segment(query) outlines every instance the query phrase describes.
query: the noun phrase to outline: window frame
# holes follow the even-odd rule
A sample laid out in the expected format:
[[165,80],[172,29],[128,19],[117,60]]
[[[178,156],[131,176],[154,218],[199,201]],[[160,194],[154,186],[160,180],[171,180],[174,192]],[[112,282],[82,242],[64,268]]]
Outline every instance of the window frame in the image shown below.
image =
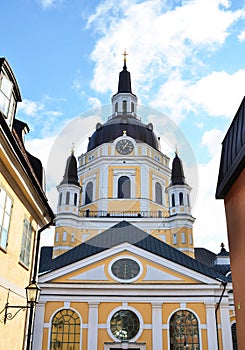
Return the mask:
[[19,259],[21,264],[23,264],[27,267],[29,268],[30,267],[31,257],[32,239],[32,235],[34,232],[34,230],[32,226],[30,221],[26,218],[24,218],[23,223],[22,239],[20,255]]
[[[6,250],[8,246],[8,242],[10,230],[10,226],[12,213],[13,205],[13,199],[5,189],[3,186],[0,186],[0,201],[1,201],[2,196],[1,195],[2,190],[5,194],[5,196],[3,199],[3,203],[0,202],[0,210],[0,214],[2,210],[2,215],[0,218],[0,248],[6,251]],[[3,233],[5,233],[6,237],[5,240],[5,244],[2,244],[3,237]],[[9,217],[7,227],[8,228],[4,227],[6,224],[6,216],[8,216]],[[10,201],[9,209],[9,213],[7,210],[7,201]]]

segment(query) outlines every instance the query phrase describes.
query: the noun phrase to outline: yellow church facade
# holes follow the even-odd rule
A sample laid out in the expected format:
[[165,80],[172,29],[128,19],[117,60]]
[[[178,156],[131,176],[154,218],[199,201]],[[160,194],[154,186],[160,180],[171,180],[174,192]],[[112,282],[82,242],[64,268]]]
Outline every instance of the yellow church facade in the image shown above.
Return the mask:
[[170,165],[170,158],[161,152],[152,124],[144,124],[137,114],[137,96],[132,93],[130,76],[125,63],[119,78],[118,91],[112,98],[112,114],[103,125],[98,123],[95,131],[89,139],[87,151],[76,159],[73,152],[67,160],[63,179],[57,187],[58,197],[54,246],[42,248],[39,276],[39,284],[42,290],[40,301],[36,310],[33,349],[96,350],[128,349],[143,350],[232,350],[234,345],[232,326],[235,322],[229,262],[229,255],[223,247],[217,255],[203,248],[195,249],[193,239],[193,225],[195,220],[192,216],[190,198],[191,187],[186,183],[182,162],[177,153]]
[[20,92],[12,70],[6,59],[0,57],[0,263],[0,349],[25,349],[26,343],[26,337],[29,321],[27,308],[13,317],[20,308],[11,308],[5,309],[6,304],[10,306],[26,306],[26,288],[31,282],[35,252],[35,242],[38,230],[53,220],[53,214],[45,196],[43,170],[39,160],[26,151],[24,144],[24,134],[29,131],[27,124],[15,118],[16,106],[21,100]]

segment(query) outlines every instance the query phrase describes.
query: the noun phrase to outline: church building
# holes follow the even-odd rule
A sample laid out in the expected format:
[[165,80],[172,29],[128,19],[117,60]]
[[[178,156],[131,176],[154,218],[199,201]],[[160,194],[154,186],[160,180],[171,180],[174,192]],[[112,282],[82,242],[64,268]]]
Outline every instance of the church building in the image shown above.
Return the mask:
[[41,295],[36,311],[33,346],[33,350],[118,350],[123,349],[146,350],[231,350],[236,348],[232,327],[235,323],[229,256],[223,245],[219,254],[215,254],[206,249],[194,247],[193,230],[194,219],[192,215],[190,199],[191,186],[186,181],[182,162],[177,152],[173,160],[161,152],[158,138],[151,123],[145,124],[137,113],[137,96],[132,92],[130,75],[124,57],[124,66],[119,75],[118,91],[112,98],[112,113],[104,124],[98,123],[94,132],[88,141],[87,152],[76,158],[74,152],[68,157],[62,181],[57,185],[58,197],[54,243],[54,247],[43,247],[40,260],[39,283]]

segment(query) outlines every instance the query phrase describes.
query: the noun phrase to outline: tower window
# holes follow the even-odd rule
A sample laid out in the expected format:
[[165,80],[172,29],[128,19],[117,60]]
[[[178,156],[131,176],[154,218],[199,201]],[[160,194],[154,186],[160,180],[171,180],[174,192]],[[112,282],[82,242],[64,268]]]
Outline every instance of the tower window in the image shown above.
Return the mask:
[[119,178],[118,183],[118,198],[130,198],[130,181],[129,177],[125,176],[123,176]]
[[181,240],[182,244],[185,244],[186,242],[186,236],[185,232],[182,232],[181,235]]
[[77,204],[77,193],[74,193],[74,206],[78,205]]
[[132,112],[136,111],[134,109],[134,104],[135,103],[131,102],[131,112]]
[[118,102],[116,102],[115,105],[115,112],[118,112]]
[[175,232],[173,235],[173,244],[176,245],[177,243],[177,235]]
[[175,196],[176,195],[172,194],[171,199],[172,203],[172,207],[175,207]]
[[55,242],[58,242],[59,240],[59,233],[57,231],[55,234]]
[[190,206],[190,198],[188,193],[187,195],[187,204],[189,208]]
[[179,194],[179,205],[183,205],[184,204],[183,201],[183,194],[181,191]]
[[123,113],[126,113],[127,111],[127,102],[125,99],[123,102]]
[[61,206],[62,202],[62,193],[60,193],[59,196],[59,200],[58,205]]
[[155,185],[155,199],[156,203],[160,204],[161,206],[162,204],[162,187],[160,183],[158,182],[156,182]]
[[63,233],[62,240],[64,243],[67,239],[67,232],[64,231]]
[[87,184],[86,188],[85,199],[85,205],[91,203],[93,199],[93,183],[91,181]]
[[70,192],[68,192],[70,191],[66,192],[66,205],[69,205],[70,199]]

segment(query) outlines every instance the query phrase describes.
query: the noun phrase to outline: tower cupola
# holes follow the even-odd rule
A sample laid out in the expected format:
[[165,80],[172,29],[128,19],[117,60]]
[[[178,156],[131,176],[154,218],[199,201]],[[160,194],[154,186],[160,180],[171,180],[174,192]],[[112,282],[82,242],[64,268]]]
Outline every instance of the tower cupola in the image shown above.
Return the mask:
[[179,213],[182,214],[190,214],[191,210],[190,209],[190,195],[191,187],[186,183],[184,173],[182,162],[177,153],[177,151],[173,160],[171,174],[171,181],[169,187],[167,188],[169,199],[169,205],[170,215],[174,215]]
[[66,164],[65,172],[62,180],[60,184],[57,188],[59,195],[57,210],[59,212],[71,212],[78,215],[79,200],[81,188],[78,181],[77,165],[77,161],[74,155],[74,151],[72,150],[71,154],[68,158]]

